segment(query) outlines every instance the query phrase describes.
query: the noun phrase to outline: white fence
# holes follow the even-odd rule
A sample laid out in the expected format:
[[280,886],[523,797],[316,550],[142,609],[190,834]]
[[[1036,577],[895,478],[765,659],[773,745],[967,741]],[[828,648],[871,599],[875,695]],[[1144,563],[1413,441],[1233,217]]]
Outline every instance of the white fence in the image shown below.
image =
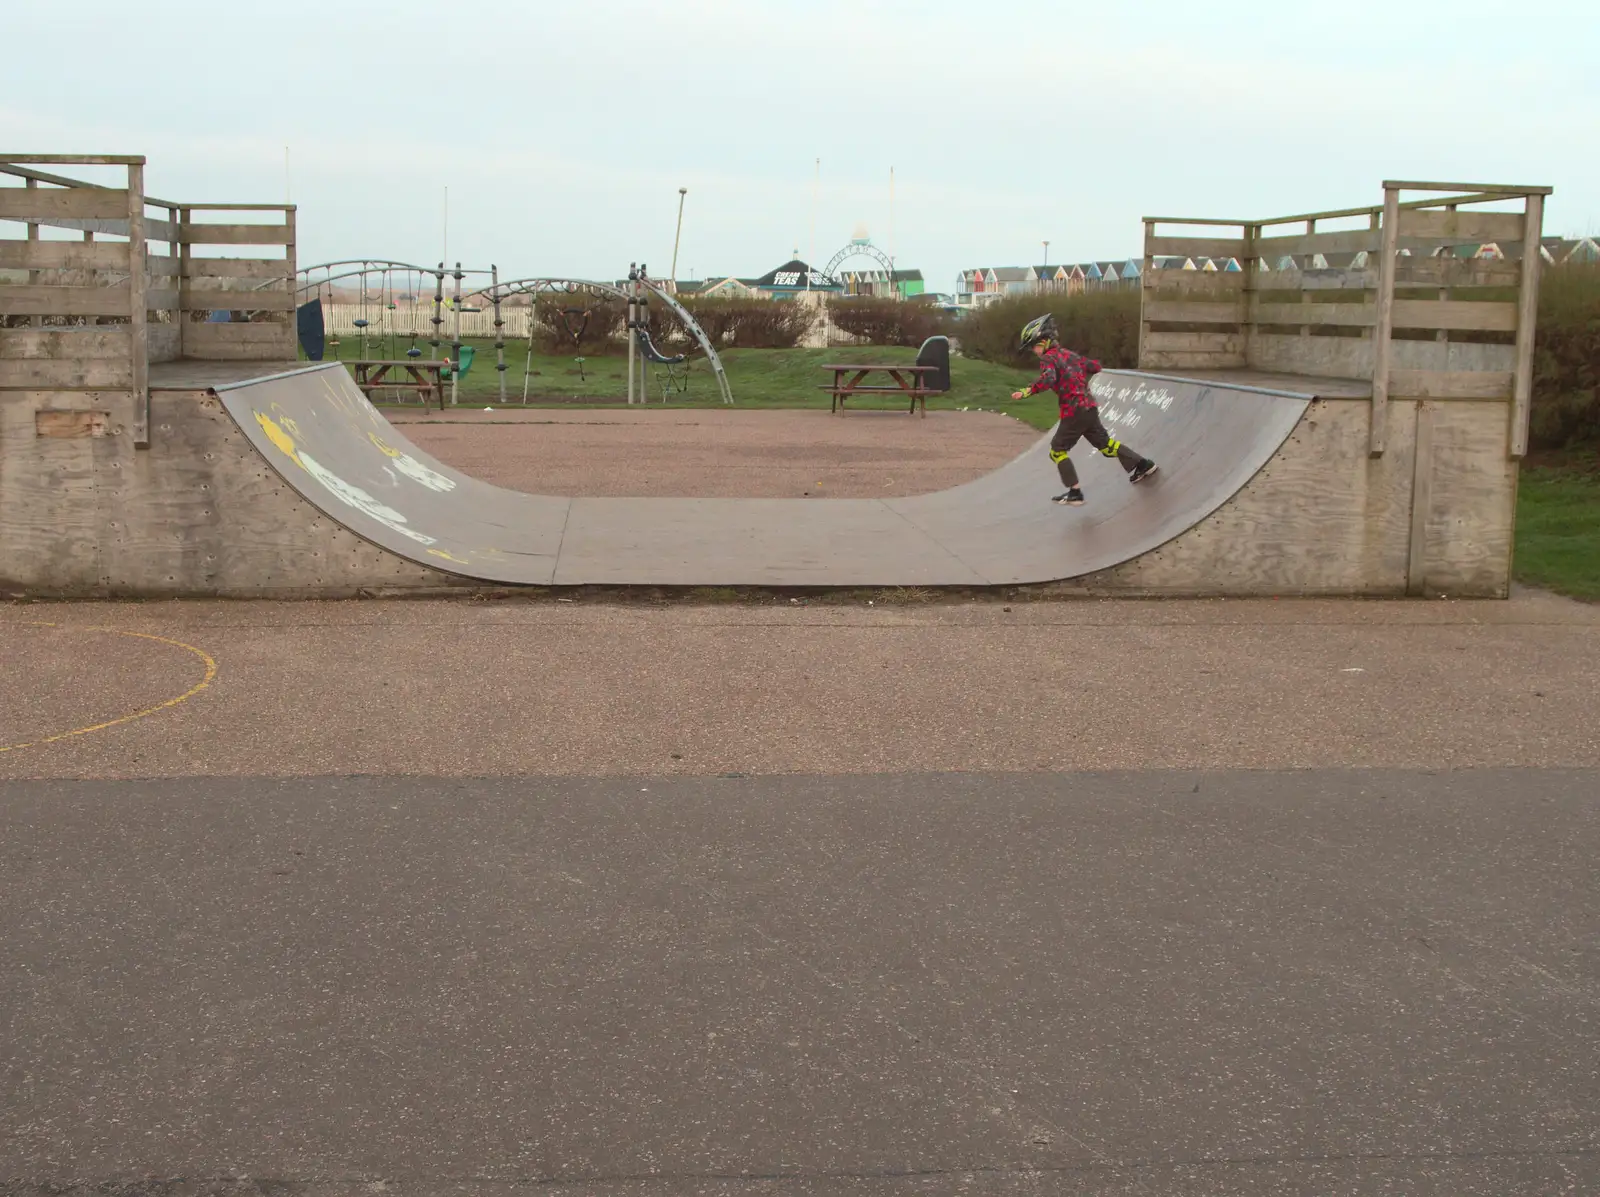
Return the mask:
[[[391,336],[409,342],[414,333],[419,347],[434,336],[434,326],[431,321],[435,313],[432,303],[400,303],[392,311],[382,304],[336,303],[323,304],[324,329],[341,339],[358,338],[363,330],[355,322],[363,318],[369,322],[365,331],[369,339],[387,339]],[[483,310],[459,313],[459,333],[464,338],[491,338],[495,335],[493,307],[487,305]],[[533,309],[528,306],[501,305],[501,318],[505,322],[501,331],[506,340],[527,340]],[[445,323],[438,326],[438,338],[442,343],[454,340],[457,314],[445,306],[439,313]]]
[[[399,303],[393,311],[381,304],[337,303],[323,305],[325,330],[346,345],[359,342],[363,330],[355,322],[363,318],[369,322],[364,331],[370,345],[387,344],[392,337],[400,349],[414,345],[425,350],[434,333],[432,304]],[[825,307],[819,306],[818,320],[800,344],[814,349],[859,344],[861,340],[837,328],[827,316]],[[527,341],[534,310],[528,306],[501,305],[502,337],[510,344]],[[461,338],[486,339],[495,337],[493,308],[487,307],[479,312],[461,312],[459,329]],[[444,321],[437,334],[442,347],[454,341],[456,315],[448,307],[439,311]]]

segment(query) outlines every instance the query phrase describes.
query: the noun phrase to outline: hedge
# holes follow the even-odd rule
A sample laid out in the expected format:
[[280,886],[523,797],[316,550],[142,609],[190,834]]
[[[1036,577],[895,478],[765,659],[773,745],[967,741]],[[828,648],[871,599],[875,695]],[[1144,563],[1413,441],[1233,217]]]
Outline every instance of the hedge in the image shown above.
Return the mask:
[[948,314],[930,302],[904,301],[888,298],[864,297],[831,297],[827,303],[827,313],[834,326],[847,334],[864,338],[869,344],[920,347],[930,336],[953,335],[953,322]]
[[1583,443],[1600,442],[1600,263],[1570,263],[1545,270],[1541,280],[1538,322],[1535,340],[1534,385],[1530,424],[1530,444],[1537,448],[1560,449]]
[[958,329],[962,354],[1009,366],[1032,365],[1032,355],[1018,346],[1018,334],[1028,321],[1048,311],[1053,315],[1062,341],[1067,347],[1099,361],[1106,368],[1133,368],[1137,365],[1140,312],[1140,291],[1136,288],[1110,288],[1073,295],[1053,294],[1014,297],[998,300],[968,314]]

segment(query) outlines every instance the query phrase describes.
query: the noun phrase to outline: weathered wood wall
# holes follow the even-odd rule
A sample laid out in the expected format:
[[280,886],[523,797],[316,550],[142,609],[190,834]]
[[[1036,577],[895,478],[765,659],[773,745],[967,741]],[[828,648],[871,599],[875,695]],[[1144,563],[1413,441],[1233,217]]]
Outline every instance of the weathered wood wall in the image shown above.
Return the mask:
[[[149,446],[149,364],[178,360],[282,362],[296,357],[293,322],[294,212],[289,205],[181,205],[144,194],[144,158],[137,156],[37,156],[0,160],[0,390],[126,391],[136,408],[127,430],[140,449]],[[119,186],[90,182],[41,169],[48,164],[119,173]],[[193,246],[271,246],[265,257],[217,258]],[[268,213],[269,224],[216,223],[216,213]],[[206,323],[210,311],[233,311],[235,323]],[[76,239],[45,238],[44,230],[70,230]]]
[[335,597],[377,592],[458,589],[462,580],[403,561],[354,535],[311,506],[254,450],[215,397],[204,391],[159,390],[153,393],[151,447],[136,451],[127,431],[136,407],[126,391],[10,391],[0,398],[0,592],[64,597],[195,595],[286,597]]
[[[246,208],[242,205],[188,205],[181,209],[178,236],[182,248],[179,266],[183,359],[214,361],[288,361],[296,358],[295,309],[295,213],[291,207]],[[197,215],[269,211],[282,216],[274,223],[226,223],[197,219]],[[213,323],[206,318],[212,311],[231,311],[234,320]],[[227,256],[214,256],[196,247],[227,246]]]
[[[1526,452],[1544,188],[1385,182],[1382,205],[1259,220],[1146,219],[1140,366],[1149,370],[1244,369],[1369,383],[1372,398],[1363,404],[1338,403],[1340,437],[1321,436],[1323,459],[1311,458],[1301,493],[1331,517],[1359,522],[1322,538],[1309,511],[1294,502],[1273,516],[1290,540],[1256,527],[1244,494],[1211,520],[1277,555],[1332,553],[1339,561],[1382,545],[1382,559],[1363,557],[1369,586],[1393,588],[1399,563],[1400,588],[1415,593],[1452,586],[1475,593],[1508,592],[1517,460]],[[1180,575],[1215,566],[1200,553],[1203,535],[1117,575],[1146,577],[1163,560]],[[1374,501],[1373,472],[1406,483]],[[1197,270],[1196,258],[1238,263],[1235,270]],[[1487,243],[1499,247],[1502,259],[1461,256]],[[1333,561],[1304,561],[1312,577],[1326,577]],[[1174,226],[1198,227],[1219,235],[1174,235]],[[1520,203],[1521,211],[1486,211],[1482,204]],[[1407,201],[1405,192],[1439,192],[1443,195]],[[1350,431],[1364,417],[1364,444]],[[1293,467],[1280,459],[1263,476]],[[1403,498],[1404,520],[1396,516],[1395,496]]]

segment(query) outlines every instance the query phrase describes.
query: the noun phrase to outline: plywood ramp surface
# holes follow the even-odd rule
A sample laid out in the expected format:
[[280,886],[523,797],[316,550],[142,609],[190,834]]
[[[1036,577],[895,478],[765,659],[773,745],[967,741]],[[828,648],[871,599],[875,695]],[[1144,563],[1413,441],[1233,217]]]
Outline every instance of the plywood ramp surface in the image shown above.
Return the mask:
[[895,500],[574,498],[509,491],[460,474],[413,445],[369,404],[341,365],[329,364],[215,389],[227,410],[269,464],[302,496],[332,520],[405,560],[474,580],[508,584],[854,586],[971,585],[1054,581],[1095,573],[1150,552],[1212,514],[1251,480],[1295,429],[1314,395],[1109,370],[1094,380],[1103,417],[1112,434],[1159,462],[1162,471],[1144,485],[1131,486],[1120,467],[1080,443],[1073,453],[1091,503],[1083,508],[1059,508],[1048,500],[1061,489],[1043,437],[1027,452],[985,477],[950,490]]

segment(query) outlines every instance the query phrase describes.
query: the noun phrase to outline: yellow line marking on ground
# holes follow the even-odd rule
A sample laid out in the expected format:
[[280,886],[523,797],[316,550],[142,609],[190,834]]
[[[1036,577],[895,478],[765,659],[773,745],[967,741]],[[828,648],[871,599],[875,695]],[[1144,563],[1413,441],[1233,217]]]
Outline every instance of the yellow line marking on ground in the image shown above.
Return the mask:
[[217,662],[203,650],[193,645],[170,638],[100,626],[77,627],[44,621],[23,621],[21,626],[56,628],[71,631],[97,632],[152,641],[183,649],[199,658],[206,665],[204,678],[184,693],[160,703],[114,719],[31,741],[0,746],[0,754],[45,745],[131,722],[179,705],[208,688],[218,672]]

